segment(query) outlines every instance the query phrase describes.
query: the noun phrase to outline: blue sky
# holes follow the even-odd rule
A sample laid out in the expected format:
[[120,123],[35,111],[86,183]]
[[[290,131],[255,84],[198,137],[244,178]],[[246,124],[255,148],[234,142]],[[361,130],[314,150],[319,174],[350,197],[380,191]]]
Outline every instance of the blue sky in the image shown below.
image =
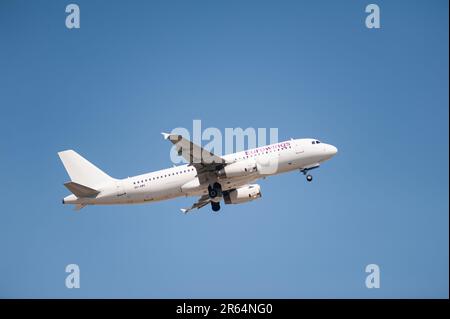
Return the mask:
[[[0,297],[63,297],[188,298],[203,297],[345,298],[448,297],[449,267],[449,199],[448,1],[376,1],[381,9],[381,30],[365,29],[365,7],[370,1],[77,1],[81,10],[81,29],[69,31],[65,26],[65,7],[70,1],[6,1],[0,2],[0,133],[2,206],[0,210]],[[184,216],[178,208],[189,206],[195,198],[183,198],[149,205],[114,207],[87,207],[78,214],[60,202],[69,193],[62,184],[69,180],[56,152],[73,148],[114,177],[122,178],[170,166],[169,145],[158,133],[177,127],[192,128],[192,120],[201,119],[203,128],[278,127],[280,139],[315,137],[339,147],[339,155],[314,172],[314,182],[309,184],[297,171],[261,181],[263,199],[244,205],[223,206],[219,214],[213,214],[209,207]],[[373,262],[381,268],[381,289],[366,289],[364,268]],[[65,288],[65,265],[77,263],[81,270],[81,289]]]

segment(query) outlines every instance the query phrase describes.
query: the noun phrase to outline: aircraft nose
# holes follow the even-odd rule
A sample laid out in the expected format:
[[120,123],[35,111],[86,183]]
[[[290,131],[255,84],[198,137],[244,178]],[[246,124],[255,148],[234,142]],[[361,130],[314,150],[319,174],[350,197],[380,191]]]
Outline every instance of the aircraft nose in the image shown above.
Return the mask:
[[330,156],[333,156],[337,154],[338,150],[335,146],[331,145],[328,145],[327,152],[327,154],[328,152]]
[[331,149],[332,155],[336,155],[338,152],[338,151],[337,147],[333,146],[331,146]]

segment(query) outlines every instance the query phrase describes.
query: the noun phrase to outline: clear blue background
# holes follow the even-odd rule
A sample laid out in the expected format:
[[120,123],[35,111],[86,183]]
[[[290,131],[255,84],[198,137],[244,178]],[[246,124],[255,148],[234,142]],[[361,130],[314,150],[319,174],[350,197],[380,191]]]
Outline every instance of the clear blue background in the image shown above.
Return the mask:
[[[319,297],[448,297],[449,268],[448,195],[449,132],[448,111],[448,1],[379,1],[382,29],[370,30],[364,26],[366,1],[77,1],[81,10],[81,30],[70,30],[65,27],[67,1],[2,1],[0,5],[0,148],[1,155],[0,262],[0,297],[284,297],[288,298]],[[315,137],[338,146],[340,153],[314,173],[315,180],[310,185],[297,171],[261,181],[263,199],[245,205],[225,206],[218,215],[206,208],[184,216],[178,209],[192,204],[194,197],[140,206],[88,207],[77,213],[60,202],[69,193],[62,184],[69,180],[56,152],[72,147],[114,177],[121,178],[170,166],[169,145],[158,133],[177,127],[192,128],[193,119],[201,119],[203,128],[210,127],[278,127],[280,140],[296,137]],[[65,289],[65,265],[76,262],[81,267],[81,289]],[[365,288],[365,265],[376,262],[381,267],[381,289]]]

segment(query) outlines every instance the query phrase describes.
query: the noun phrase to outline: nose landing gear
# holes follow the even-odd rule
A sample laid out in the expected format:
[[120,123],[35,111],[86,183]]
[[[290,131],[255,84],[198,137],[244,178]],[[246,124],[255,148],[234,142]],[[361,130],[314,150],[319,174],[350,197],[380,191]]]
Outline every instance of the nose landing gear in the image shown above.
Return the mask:
[[308,173],[309,170],[314,169],[319,167],[319,165],[315,166],[312,166],[314,167],[308,168],[300,169],[300,172],[304,174],[306,176],[306,180],[309,182],[312,182],[313,178],[313,176],[309,174]]

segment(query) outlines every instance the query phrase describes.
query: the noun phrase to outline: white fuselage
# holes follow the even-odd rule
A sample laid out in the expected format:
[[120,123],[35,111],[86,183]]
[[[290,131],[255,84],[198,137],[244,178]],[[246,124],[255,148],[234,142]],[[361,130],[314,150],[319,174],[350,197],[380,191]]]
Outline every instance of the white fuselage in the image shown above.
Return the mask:
[[64,204],[98,205],[131,204],[158,201],[183,196],[195,196],[207,194],[208,185],[218,181],[221,185],[223,191],[236,188],[250,183],[258,179],[294,170],[312,168],[329,159],[337,153],[337,149],[332,145],[324,143],[316,143],[316,139],[296,139],[260,147],[232,154],[221,156],[228,163],[237,163],[237,165],[248,163],[259,168],[255,171],[231,177],[211,174],[206,181],[199,179],[195,165],[187,164],[122,179],[115,179],[98,188],[100,192],[95,198],[79,198],[74,195],[67,196],[64,200]]

